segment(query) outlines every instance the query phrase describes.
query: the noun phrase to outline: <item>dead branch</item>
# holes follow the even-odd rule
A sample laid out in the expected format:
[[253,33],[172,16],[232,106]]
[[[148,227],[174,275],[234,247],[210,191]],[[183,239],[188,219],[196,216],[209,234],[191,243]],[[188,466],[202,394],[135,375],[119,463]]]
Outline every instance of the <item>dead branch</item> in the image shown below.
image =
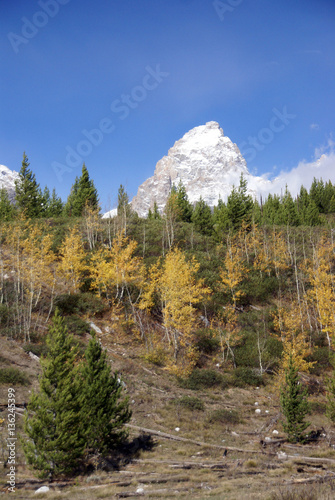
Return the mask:
[[186,442],[194,444],[198,446],[210,447],[213,448],[244,453],[264,454],[264,452],[259,450],[252,450],[242,449],[234,447],[230,447],[219,445],[212,444],[193,440],[177,436],[159,431],[154,430],[128,424],[126,424],[126,427],[146,433],[161,437],[162,438],[169,439],[182,442]]

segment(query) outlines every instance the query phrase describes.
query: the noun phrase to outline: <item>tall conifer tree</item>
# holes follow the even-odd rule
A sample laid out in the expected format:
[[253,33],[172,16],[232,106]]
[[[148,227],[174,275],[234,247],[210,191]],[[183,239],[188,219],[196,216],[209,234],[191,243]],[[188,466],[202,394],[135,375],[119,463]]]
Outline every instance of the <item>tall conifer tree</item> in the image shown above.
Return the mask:
[[82,174],[80,177],[76,177],[75,182],[72,187],[65,206],[64,209],[65,214],[71,216],[79,217],[82,215],[85,205],[89,206],[95,210],[99,208],[98,194],[93,181],[90,177],[85,163],[84,162],[82,169]]
[[38,217],[41,213],[42,194],[39,185],[36,180],[35,175],[29,167],[28,158],[24,151],[23,155],[22,166],[19,173],[19,179],[15,181],[16,200],[16,204],[19,210],[25,214],[29,218]]
[[123,426],[131,419],[131,412],[128,407],[128,398],[121,400],[122,384],[117,372],[113,373],[107,359],[107,354],[93,334],[85,353],[85,361],[82,368],[83,388],[83,414],[85,417],[85,434],[88,451],[93,454],[100,454],[103,456],[128,436]]
[[25,431],[30,439],[22,444],[28,463],[38,470],[41,477],[51,477],[71,473],[80,463],[83,458],[85,449],[85,439],[83,434],[82,417],[82,407],[77,362],[78,353],[73,342],[73,338],[69,335],[64,321],[56,311],[47,341],[49,349],[47,357],[41,360],[42,368],[42,375],[40,379],[40,389],[38,393],[33,392],[28,407],[28,411],[25,417]]

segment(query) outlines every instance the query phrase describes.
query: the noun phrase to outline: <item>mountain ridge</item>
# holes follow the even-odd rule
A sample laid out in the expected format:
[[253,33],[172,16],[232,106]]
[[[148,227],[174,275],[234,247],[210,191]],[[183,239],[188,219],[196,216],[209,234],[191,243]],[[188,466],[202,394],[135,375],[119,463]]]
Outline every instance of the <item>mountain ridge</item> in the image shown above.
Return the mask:
[[159,211],[163,210],[172,186],[182,182],[185,188],[191,203],[195,203],[201,197],[210,207],[214,207],[220,198],[225,200],[231,191],[233,185],[238,186],[241,174],[247,179],[250,194],[256,196],[259,190],[264,190],[271,182],[261,177],[256,177],[249,173],[246,162],[239,149],[224,133],[218,122],[211,121],[190,130],[170,148],[167,155],[157,162],[153,176],[140,185],[136,195],[131,202],[132,208],[142,217],[147,215],[148,211],[156,201]]
[[15,171],[10,170],[9,168],[3,165],[0,165],[0,189],[4,188],[7,190],[8,194],[10,200],[13,201],[15,197],[15,180],[19,180],[19,174]]

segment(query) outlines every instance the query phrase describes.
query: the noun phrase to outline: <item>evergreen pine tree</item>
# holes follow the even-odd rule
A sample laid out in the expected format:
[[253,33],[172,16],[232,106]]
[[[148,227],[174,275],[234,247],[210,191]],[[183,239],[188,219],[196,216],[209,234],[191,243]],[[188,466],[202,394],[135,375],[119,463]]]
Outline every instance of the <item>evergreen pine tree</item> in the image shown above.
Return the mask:
[[57,217],[61,215],[63,211],[64,205],[62,200],[56,193],[56,191],[54,187],[53,189],[50,200],[49,201],[48,212],[48,217]]
[[177,204],[179,208],[180,215],[179,216],[179,220],[182,221],[187,222],[191,222],[193,209],[191,203],[189,202],[187,193],[185,188],[181,181],[180,181],[176,192],[177,196]]
[[97,210],[99,207],[98,194],[93,182],[90,177],[86,166],[84,162],[82,169],[82,175],[78,178],[77,176],[73,185],[64,209],[65,214],[70,216],[79,217],[81,216],[85,206],[87,203],[92,209]]
[[330,180],[325,184],[322,199],[322,205],[323,213],[328,214],[326,213],[330,213],[330,203],[335,191],[331,181]]
[[304,420],[309,411],[309,407],[307,399],[308,394],[306,389],[303,389],[299,381],[298,373],[298,369],[295,365],[293,355],[291,355],[289,361],[288,367],[285,374],[285,383],[281,390],[280,400],[282,411],[286,420],[283,424],[283,427],[288,437],[289,442],[295,443],[304,441],[303,433],[310,424]]
[[[331,422],[335,424],[335,370],[333,370],[332,377],[328,378],[327,383],[327,398],[326,415]],[[333,355],[332,359],[332,363],[334,369],[335,367],[335,360]]]
[[152,211],[150,207],[149,209],[147,218],[150,220],[160,220],[161,218],[161,216],[159,212],[157,203],[155,200],[154,204],[153,209]]
[[196,204],[192,216],[192,221],[194,224],[196,230],[201,233],[205,235],[211,235],[213,231],[213,217],[212,212],[210,208],[200,196],[200,200]]
[[49,350],[46,358],[41,360],[42,370],[42,375],[40,379],[40,388],[38,393],[33,392],[28,405],[28,411],[25,416],[25,422],[24,429],[30,440],[23,442],[24,452],[28,463],[38,470],[41,477],[52,477],[73,472],[79,465],[84,455],[85,447],[85,439],[83,434],[82,415],[82,404],[80,400],[80,390],[77,361],[78,354],[73,342],[73,338],[69,335],[64,321],[56,310],[47,340]]
[[50,192],[47,186],[45,186],[45,187],[42,194],[41,207],[41,215],[44,217],[48,217],[48,209],[50,202]]
[[298,212],[296,203],[294,202],[291,194],[289,191],[287,185],[286,187],[284,197],[283,196],[282,203],[283,209],[284,223],[289,225],[292,226],[298,226],[300,221],[299,220]]
[[64,206],[64,215],[69,216],[75,216],[74,209],[75,211],[75,205],[78,194],[79,184],[79,179],[77,176],[74,183],[71,188],[70,193]]
[[15,181],[15,186],[16,196],[15,196],[17,208],[29,218],[33,218],[38,217],[41,213],[42,194],[39,185],[36,180],[35,175],[29,167],[28,159],[24,151],[23,156],[22,166],[19,173],[19,179]]
[[330,201],[329,208],[329,213],[335,213],[335,195],[333,195]]
[[83,414],[85,418],[85,433],[87,445],[88,453],[105,455],[127,437],[127,433],[123,426],[131,419],[131,412],[128,407],[128,398],[121,400],[122,385],[117,373],[111,373],[111,368],[108,362],[106,351],[102,349],[100,344],[93,333],[85,353],[85,361],[82,368],[82,375],[84,391],[83,406]]
[[153,219],[156,220],[160,220],[161,218],[161,216],[159,212],[157,203],[158,202],[154,201],[153,212]]
[[240,184],[237,190],[234,186],[227,200],[227,204],[228,216],[232,224],[235,229],[239,228],[243,221],[250,223],[252,217],[253,201],[251,196],[247,194],[247,182],[242,173],[240,180]]
[[14,206],[12,204],[9,199],[7,190],[5,188],[1,188],[0,191],[0,221],[8,221],[13,219],[14,218],[15,210]]
[[216,235],[221,239],[223,233],[229,229],[231,222],[228,215],[228,211],[227,207],[220,197],[217,206],[214,207],[213,214],[213,228]]
[[305,210],[305,214],[304,221],[305,225],[312,226],[316,226],[321,224],[321,221],[318,208],[313,200],[310,200],[310,201]]
[[318,180],[314,177],[309,193],[310,198],[313,200],[317,207],[320,213],[324,213],[324,211],[323,200],[325,187],[322,179]]

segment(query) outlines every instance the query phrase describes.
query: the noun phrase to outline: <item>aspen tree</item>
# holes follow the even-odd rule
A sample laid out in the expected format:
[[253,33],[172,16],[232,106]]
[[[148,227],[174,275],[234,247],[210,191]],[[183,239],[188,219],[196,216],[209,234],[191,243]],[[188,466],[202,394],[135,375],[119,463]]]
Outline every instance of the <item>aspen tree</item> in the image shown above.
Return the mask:
[[85,253],[81,237],[76,226],[74,226],[69,232],[65,238],[60,250],[60,260],[58,266],[59,275],[65,280],[65,288],[71,293],[77,293],[79,289],[82,280],[83,274],[87,267],[85,263]]
[[306,357],[310,354],[311,350],[307,338],[307,334],[305,325],[302,325],[300,316],[296,314],[298,307],[298,303],[292,303],[288,306],[284,307],[279,307],[277,313],[274,318],[274,324],[275,328],[281,336],[281,340],[283,344],[283,349],[280,372],[280,380],[283,376],[283,374],[288,367],[290,358],[292,357],[295,365],[299,371],[308,372],[314,363],[306,361]]
[[221,346],[222,351],[223,361],[227,361],[229,353],[231,355],[234,366],[236,369],[235,357],[234,353],[233,348],[238,344],[242,337],[239,326],[238,325],[236,309],[233,305],[227,305],[223,313],[220,317],[216,324],[213,322],[213,326],[219,335]]
[[332,243],[323,236],[320,240],[317,245],[313,247],[313,256],[312,261],[307,262],[307,271],[309,276],[309,280],[312,287],[308,292],[310,300],[315,304],[317,312],[319,325],[322,332],[326,333],[330,349],[335,333],[335,294],[333,282],[332,269],[334,262],[334,247]]
[[25,319],[24,329],[25,335],[29,339],[29,334],[32,318],[32,311],[38,304],[44,288],[50,295],[52,300],[55,283],[55,277],[52,271],[52,265],[55,260],[55,256],[51,249],[52,245],[52,239],[50,235],[42,236],[42,232],[40,228],[28,222],[27,227],[27,237],[22,240],[22,268],[21,275],[24,289]]
[[181,211],[180,207],[178,203],[178,197],[176,188],[173,186],[165,207],[164,210],[164,216],[165,228],[168,244],[168,248],[171,249],[173,245],[175,236],[175,229],[176,223],[181,216]]
[[92,287],[104,292],[109,296],[113,293],[114,299],[120,301],[124,299],[125,292],[132,303],[131,294],[131,288],[136,287],[140,290],[143,284],[144,272],[143,259],[134,255],[138,243],[125,236],[124,231],[120,231],[113,240],[111,249],[101,249],[91,256],[90,274],[92,278]]
[[94,207],[90,206],[88,202],[85,205],[83,212],[83,228],[86,234],[86,238],[89,245],[90,250],[94,249],[97,243],[100,231],[100,222],[99,209]]
[[[162,266],[162,272],[158,282],[158,289],[162,304],[163,320],[167,341],[172,344],[173,354],[173,364],[169,367],[173,371],[178,371],[177,362],[181,365],[181,370],[185,373],[191,370],[195,363],[196,357],[196,352],[193,345],[192,333],[197,321],[194,305],[198,303],[209,293],[208,289],[204,287],[203,280],[196,280],[196,274],[200,266],[194,257],[188,262],[183,251],[177,248],[172,250],[168,253]],[[182,350],[183,356],[178,356]]]
[[227,241],[227,249],[224,261],[225,268],[221,269],[220,276],[224,289],[230,293],[232,298],[234,307],[236,307],[237,300],[245,294],[241,289],[241,284],[247,275],[248,271],[243,262],[242,252],[237,243],[236,238],[229,238]]
[[8,246],[8,255],[4,264],[6,269],[10,272],[13,277],[14,285],[14,326],[19,336],[23,335],[24,341],[30,341],[30,332],[32,321],[32,310],[37,307],[43,293],[50,297],[50,309],[52,306],[52,302],[54,294],[55,280],[52,265],[56,257],[51,250],[52,240],[50,235],[43,235],[42,229],[37,224],[33,224],[31,221],[19,220],[17,223],[12,225],[6,236],[6,242]]

